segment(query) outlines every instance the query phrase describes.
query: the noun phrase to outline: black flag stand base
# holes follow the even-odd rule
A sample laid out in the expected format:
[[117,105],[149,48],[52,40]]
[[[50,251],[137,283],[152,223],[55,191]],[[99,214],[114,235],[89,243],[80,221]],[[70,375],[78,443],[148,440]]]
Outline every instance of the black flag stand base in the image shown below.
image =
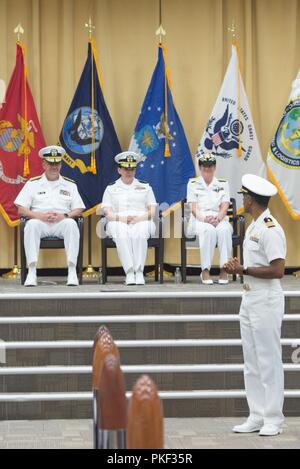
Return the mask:
[[11,271],[8,272],[2,275],[2,278],[11,280],[14,279],[20,279],[20,269],[18,265],[18,227],[15,227],[14,230],[14,265]]
[[83,271],[83,278],[86,279],[98,279],[99,275],[99,273],[93,268],[92,263],[92,225],[91,218],[91,214],[88,218],[88,264],[87,268]]
[[296,278],[300,278],[300,270],[293,272],[293,274]]

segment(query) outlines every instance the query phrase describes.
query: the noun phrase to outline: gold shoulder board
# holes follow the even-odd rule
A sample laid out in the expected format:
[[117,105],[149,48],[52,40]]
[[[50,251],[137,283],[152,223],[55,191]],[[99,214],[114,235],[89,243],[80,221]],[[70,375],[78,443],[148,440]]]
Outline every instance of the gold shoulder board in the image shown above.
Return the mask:
[[265,220],[264,221],[267,227],[270,228],[275,227],[275,225],[272,219],[273,218],[267,217],[263,219]]

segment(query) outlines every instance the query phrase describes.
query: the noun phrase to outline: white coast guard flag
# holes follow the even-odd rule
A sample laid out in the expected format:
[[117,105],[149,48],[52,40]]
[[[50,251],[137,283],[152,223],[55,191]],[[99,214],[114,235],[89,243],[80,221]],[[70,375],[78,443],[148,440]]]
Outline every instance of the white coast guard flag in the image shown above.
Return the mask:
[[221,89],[206,128],[199,144],[195,158],[196,171],[198,171],[198,158],[205,153],[210,153],[214,155],[217,161],[216,172],[217,176],[226,178],[228,180],[230,189],[230,195],[236,199],[238,209],[242,209],[243,200],[241,195],[237,193],[241,186],[241,178],[244,174],[249,173],[265,176],[265,166],[262,160],[260,148],[255,129],[248,101],[239,69],[237,50],[235,45],[233,45],[231,58],[227,69]]
[[285,109],[277,130],[269,148],[267,160],[267,166],[269,178],[277,187],[282,200],[291,216],[296,220],[300,220],[300,70],[292,85],[292,90],[289,103]]

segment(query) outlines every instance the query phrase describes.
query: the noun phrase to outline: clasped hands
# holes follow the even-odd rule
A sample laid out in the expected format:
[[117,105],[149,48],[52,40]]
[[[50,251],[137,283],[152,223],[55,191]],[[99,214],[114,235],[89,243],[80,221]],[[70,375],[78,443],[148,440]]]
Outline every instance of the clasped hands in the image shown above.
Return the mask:
[[211,224],[216,227],[220,222],[219,218],[217,217],[219,216],[215,216],[209,215],[211,216],[206,216],[204,220],[205,223],[207,223]]
[[57,223],[61,221],[65,218],[64,215],[65,214],[54,212],[46,212],[44,213],[40,213],[39,215],[39,219],[44,222],[54,224],[52,223]]
[[232,258],[229,258],[227,262],[228,263],[225,263],[223,267],[227,274],[236,274],[243,275],[243,266],[241,265],[236,257]]
[[140,218],[139,216],[135,216],[130,215],[126,216],[120,216],[118,217],[118,221],[128,224],[135,224],[142,220]]

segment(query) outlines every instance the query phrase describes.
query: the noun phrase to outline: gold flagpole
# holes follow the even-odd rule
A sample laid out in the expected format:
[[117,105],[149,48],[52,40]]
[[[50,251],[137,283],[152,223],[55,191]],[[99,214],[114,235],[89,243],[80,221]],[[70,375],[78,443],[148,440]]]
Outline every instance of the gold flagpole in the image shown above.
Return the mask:
[[[20,277],[20,269],[18,265],[18,226],[14,227],[14,264],[12,270],[2,275],[3,278],[8,280],[15,279],[19,279]],[[22,35],[24,34],[24,30],[21,24],[22,23],[19,23],[14,30],[14,32],[17,36],[17,43],[20,43],[21,35]],[[25,87],[26,85],[26,81],[24,85]]]
[[[87,268],[83,271],[83,278],[88,279],[96,279],[99,277],[99,273],[93,268],[92,263],[92,218],[91,220],[92,215],[88,215],[88,264]],[[89,36],[89,40],[92,41],[93,35],[93,31],[96,29],[92,22],[92,18],[90,16],[88,23],[85,23],[85,26],[88,30]],[[94,87],[93,76],[92,79],[92,121],[94,118],[94,95],[93,93]],[[93,166],[93,162],[95,158],[94,150],[92,147],[91,162],[91,171]],[[94,61],[93,52],[92,50],[92,61]],[[94,139],[94,126],[93,128],[93,141]],[[92,71],[93,69],[93,62],[92,64]]]
[[[159,26],[155,33],[159,38],[159,44],[163,46],[163,37],[166,36],[166,32],[162,24],[162,0],[159,0]],[[167,81],[166,70],[165,72],[165,107],[166,107],[165,111],[164,126],[166,130],[167,128],[168,123],[167,116],[167,100],[166,102],[167,96],[166,97],[167,89]],[[167,135],[166,138],[165,155],[166,157],[170,156],[168,151],[169,149]],[[164,270],[163,273],[164,278],[169,278],[173,277],[173,274]],[[148,278],[154,278],[155,276],[155,271],[151,271],[146,274],[147,279]],[[165,65],[165,70],[166,68],[166,63]],[[165,215],[166,216],[169,214]]]
[[[237,28],[234,20],[233,18],[231,26],[227,29],[232,35],[232,46],[233,44],[236,49],[238,62],[238,68],[237,72],[238,76],[237,91],[237,116],[239,124],[239,130],[240,128],[240,112],[241,114],[240,105],[240,93],[241,89],[240,84],[240,72],[239,53],[239,49],[238,45],[237,34],[236,35]],[[238,136],[238,146],[237,153],[239,158],[243,157],[242,156],[242,146],[240,138],[240,133]]]

